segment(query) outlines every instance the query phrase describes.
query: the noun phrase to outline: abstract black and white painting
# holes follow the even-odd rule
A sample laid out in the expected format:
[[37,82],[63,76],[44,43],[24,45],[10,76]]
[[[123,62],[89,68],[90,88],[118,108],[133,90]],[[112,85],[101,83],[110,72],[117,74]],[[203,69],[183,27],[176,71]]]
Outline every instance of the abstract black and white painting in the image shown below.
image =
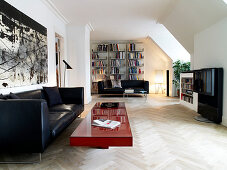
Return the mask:
[[20,86],[24,86],[47,83],[48,79],[48,63],[47,40],[47,29],[3,0],[1,0],[0,3],[0,88],[7,88]]

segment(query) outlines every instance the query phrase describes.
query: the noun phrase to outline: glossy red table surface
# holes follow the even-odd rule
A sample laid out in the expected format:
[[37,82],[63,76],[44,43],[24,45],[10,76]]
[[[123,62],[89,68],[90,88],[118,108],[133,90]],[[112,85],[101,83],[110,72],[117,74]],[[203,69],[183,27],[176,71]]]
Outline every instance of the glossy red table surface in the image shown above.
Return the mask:
[[[94,107],[93,107],[91,111],[84,119],[72,134],[70,137],[70,145],[73,146],[89,146],[94,147],[107,148],[110,146],[132,146],[133,140],[133,139],[129,122],[124,102],[120,102],[118,108],[102,108],[100,107],[101,103],[96,103]],[[93,126],[91,125],[94,119],[106,119],[119,121],[121,122],[121,126],[114,129],[110,129],[106,128]]]

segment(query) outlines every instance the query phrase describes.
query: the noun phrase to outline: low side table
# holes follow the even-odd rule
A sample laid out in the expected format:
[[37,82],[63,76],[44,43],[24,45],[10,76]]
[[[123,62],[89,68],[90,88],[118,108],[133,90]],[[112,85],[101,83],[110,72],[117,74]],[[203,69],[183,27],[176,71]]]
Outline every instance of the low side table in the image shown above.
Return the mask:
[[[140,91],[134,92],[136,91],[132,92],[130,92],[124,91],[123,94],[123,99],[126,95],[127,97],[131,94],[140,94],[144,95],[144,96],[147,100],[147,91],[144,90]],[[125,90],[127,90],[126,88]]]

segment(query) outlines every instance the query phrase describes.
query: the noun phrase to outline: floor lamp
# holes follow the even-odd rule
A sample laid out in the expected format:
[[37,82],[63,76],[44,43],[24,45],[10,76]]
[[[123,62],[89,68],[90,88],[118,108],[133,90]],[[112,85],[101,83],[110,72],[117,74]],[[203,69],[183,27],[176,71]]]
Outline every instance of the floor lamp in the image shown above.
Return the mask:
[[65,65],[64,76],[64,88],[66,83],[65,81],[66,79],[65,80],[66,74],[66,70],[69,70],[73,68],[64,60],[63,61]]

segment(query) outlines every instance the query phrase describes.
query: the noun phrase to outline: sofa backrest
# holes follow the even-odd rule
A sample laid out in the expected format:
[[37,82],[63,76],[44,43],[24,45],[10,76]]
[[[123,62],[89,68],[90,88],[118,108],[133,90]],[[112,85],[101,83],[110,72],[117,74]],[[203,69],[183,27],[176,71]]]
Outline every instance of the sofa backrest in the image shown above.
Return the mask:
[[43,90],[32,90],[34,91],[30,91],[18,93],[16,95],[22,99],[45,99],[44,93]]
[[121,80],[121,84],[122,88],[144,88],[144,80]]

